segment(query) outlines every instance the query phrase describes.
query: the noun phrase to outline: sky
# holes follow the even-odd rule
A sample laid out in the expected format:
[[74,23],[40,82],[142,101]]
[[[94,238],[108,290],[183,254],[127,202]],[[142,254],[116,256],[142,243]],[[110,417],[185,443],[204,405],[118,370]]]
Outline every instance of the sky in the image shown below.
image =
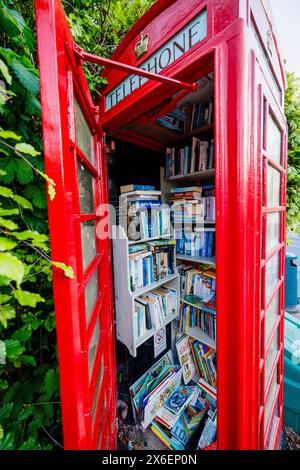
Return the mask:
[[300,77],[300,0],[269,0],[274,16],[279,38],[279,41],[283,57],[286,61],[285,67],[287,71],[294,72]]

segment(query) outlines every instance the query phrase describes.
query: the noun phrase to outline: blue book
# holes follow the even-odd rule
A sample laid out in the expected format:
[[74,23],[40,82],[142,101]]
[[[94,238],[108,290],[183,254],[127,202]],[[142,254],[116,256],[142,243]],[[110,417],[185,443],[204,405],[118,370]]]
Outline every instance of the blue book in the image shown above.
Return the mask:
[[209,160],[208,169],[213,169],[214,167],[214,140],[211,140],[209,156]]
[[148,276],[147,258],[148,257],[145,257],[142,262],[143,264],[143,286],[145,286],[149,283]]
[[213,243],[214,233],[215,232],[211,231],[206,233],[208,233],[208,240],[207,255],[208,257],[212,257],[213,255]]

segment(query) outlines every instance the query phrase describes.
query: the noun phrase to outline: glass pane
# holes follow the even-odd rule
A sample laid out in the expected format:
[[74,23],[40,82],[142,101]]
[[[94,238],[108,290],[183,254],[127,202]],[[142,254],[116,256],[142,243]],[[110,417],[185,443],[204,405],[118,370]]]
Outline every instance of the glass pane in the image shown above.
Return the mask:
[[74,99],[75,121],[76,142],[81,151],[82,151],[90,162],[93,163],[94,159],[93,137],[89,127],[84,116],[80,106],[76,99]]
[[265,413],[264,432],[265,432],[267,427],[271,412],[272,406],[273,406],[277,390],[278,390],[277,375],[277,370],[272,380],[272,382],[269,391],[265,407]]
[[84,270],[86,269],[96,256],[96,235],[95,230],[94,221],[88,221],[82,223],[81,228],[82,248],[83,266]]
[[267,214],[267,254],[271,252],[273,248],[275,248],[280,242],[280,213],[276,212],[278,213],[273,213]]
[[93,367],[95,357],[99,340],[100,335],[99,320],[97,319],[94,329],[94,330],[89,347],[88,352],[88,362],[89,378],[91,378]]
[[265,388],[267,387],[271,374],[277,354],[278,350],[278,331],[276,331],[275,335],[272,341],[266,357],[265,364]]
[[89,323],[92,313],[94,307],[97,299],[98,293],[98,270],[96,270],[94,274],[93,274],[85,288],[85,300],[86,316],[87,324]]
[[91,413],[92,417],[92,421],[94,422],[94,420],[96,413],[96,404],[101,405],[98,403],[98,399],[100,394],[102,383],[104,371],[103,356],[103,354],[101,357],[99,369],[94,396],[93,400]]
[[277,253],[267,262],[266,267],[266,300],[268,300],[275,287],[279,279],[279,253]]
[[275,161],[276,163],[280,164],[281,162],[281,153],[282,135],[281,131],[278,127],[271,114],[270,113],[268,118],[267,141],[267,149],[268,157]]
[[275,295],[272,301],[266,311],[265,320],[265,346],[266,346],[270,337],[272,331],[278,318],[279,310],[279,290],[278,290]]
[[275,207],[280,206],[280,178],[281,174],[275,169],[270,165],[268,165],[267,172],[267,207]]
[[94,203],[94,196],[93,179],[94,179],[89,171],[82,163],[78,161],[77,167],[78,171],[78,181],[79,189],[80,207],[81,213],[88,214],[95,212]]
[[272,420],[268,434],[267,440],[266,443],[266,449],[271,450],[274,448],[276,435],[275,434],[276,431],[279,418],[279,403],[278,399],[277,399],[273,415]]

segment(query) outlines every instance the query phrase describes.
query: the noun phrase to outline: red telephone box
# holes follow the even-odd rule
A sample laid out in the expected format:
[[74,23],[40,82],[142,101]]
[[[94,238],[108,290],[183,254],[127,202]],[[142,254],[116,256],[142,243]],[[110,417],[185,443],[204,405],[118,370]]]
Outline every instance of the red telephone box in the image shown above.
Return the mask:
[[[102,216],[95,211],[99,204],[108,202],[107,172],[103,132],[116,139],[158,152],[165,150],[168,138],[155,133],[151,127],[155,119],[174,107],[187,94],[195,91],[194,83],[206,74],[214,74],[214,117],[213,136],[215,144],[216,237],[218,403],[217,440],[219,449],[275,449],[279,447],[283,428],[283,339],[286,184],[286,125],[283,108],[285,77],[271,14],[266,0],[159,0],[132,27],[114,53],[111,62],[88,54],[74,44],[60,0],[36,0],[36,8],[46,171],[56,184],[56,198],[48,204],[52,257],[73,267],[74,279],[67,279],[58,269],[53,272],[65,449],[114,449],[116,444],[116,373],[111,254],[110,239],[98,240],[94,229]],[[96,107],[92,101],[81,65],[85,59],[108,66],[103,73],[109,83]]]

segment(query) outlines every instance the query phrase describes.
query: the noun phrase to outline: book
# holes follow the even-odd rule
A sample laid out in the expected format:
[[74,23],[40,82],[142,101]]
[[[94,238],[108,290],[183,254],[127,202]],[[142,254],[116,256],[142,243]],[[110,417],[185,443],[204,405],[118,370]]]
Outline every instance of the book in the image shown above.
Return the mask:
[[155,190],[155,186],[149,185],[131,184],[128,185],[120,186],[120,191],[122,194],[125,193],[136,191],[153,191]]
[[189,342],[189,337],[186,335],[176,343],[176,347],[178,355],[179,362],[182,368],[183,379],[185,384],[188,384],[193,378],[196,372],[195,365],[192,354]]

